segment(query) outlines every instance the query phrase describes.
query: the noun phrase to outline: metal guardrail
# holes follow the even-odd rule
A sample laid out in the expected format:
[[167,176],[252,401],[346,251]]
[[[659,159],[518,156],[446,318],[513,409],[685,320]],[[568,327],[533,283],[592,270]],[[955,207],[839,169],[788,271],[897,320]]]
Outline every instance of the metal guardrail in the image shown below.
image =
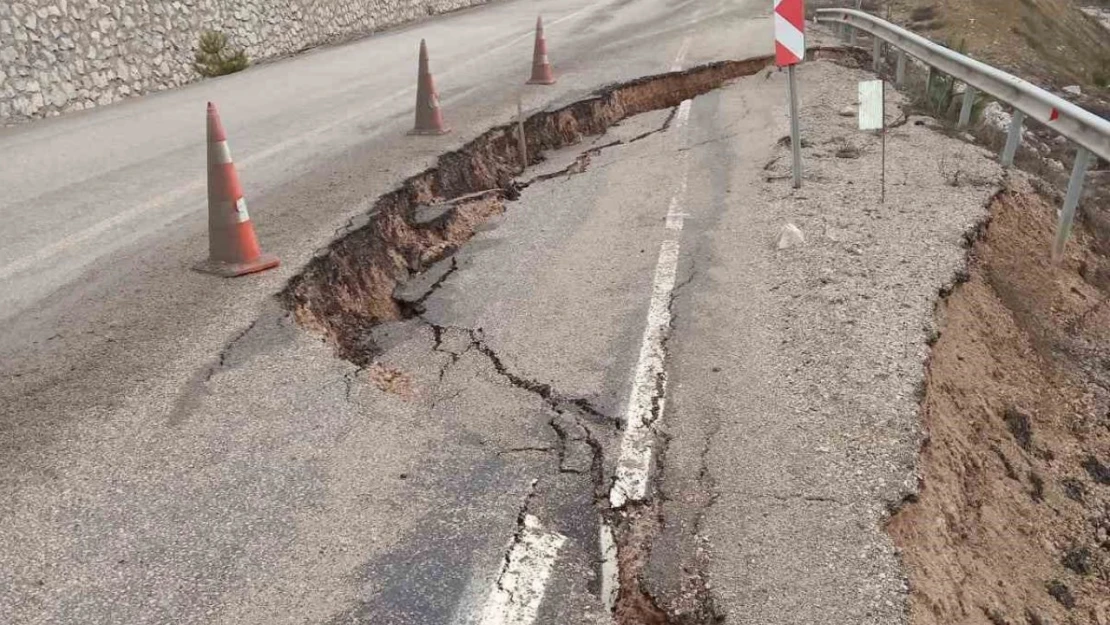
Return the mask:
[[838,24],[848,29],[853,41],[857,30],[869,33],[875,39],[874,50],[876,70],[881,66],[883,41],[899,49],[897,82],[903,80],[906,53],[932,68],[967,84],[960,119],[960,126],[967,125],[976,90],[1012,106],[1015,112],[1002,158],[1003,165],[1012,166],[1013,157],[1022,136],[1022,122],[1027,115],[1067,138],[1079,147],[1053,251],[1053,258],[1060,259],[1071,228],[1091,153],[1110,162],[1110,122],[1027,81],[947,48],[907,30],[858,9],[817,9],[816,18],[819,23]]

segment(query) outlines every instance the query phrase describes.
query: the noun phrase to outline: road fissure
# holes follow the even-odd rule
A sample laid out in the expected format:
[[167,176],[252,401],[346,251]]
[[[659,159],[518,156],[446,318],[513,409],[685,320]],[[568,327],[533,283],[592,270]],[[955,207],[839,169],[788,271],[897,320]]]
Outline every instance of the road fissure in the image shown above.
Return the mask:
[[[415,318],[432,327],[435,351],[450,356],[439,370],[440,381],[466,352],[480,352],[498,375],[515,387],[537,396],[552,413],[548,422],[558,441],[554,447],[536,445],[520,450],[557,454],[557,472],[581,474],[587,469],[569,461],[571,444],[587,445],[595,505],[602,520],[602,550],[607,535],[616,560],[603,554],[604,595],[617,624],[703,625],[720,621],[703,575],[704,566],[686,577],[682,606],[661,606],[642,583],[653,539],[662,528],[662,498],[649,496],[653,462],[659,471],[658,430],[665,406],[667,377],[663,362],[674,319],[675,292],[694,277],[678,283],[679,237],[686,214],[683,209],[689,164],[689,150],[678,151],[682,171],[665,215],[667,234],[660,248],[640,357],[624,419],[615,419],[583,397],[566,396],[547,383],[513,372],[479,329],[439,326],[422,317],[426,300],[465,267],[453,256],[487,219],[500,214],[530,185],[587,170],[592,156],[609,147],[631,143],[687,124],[693,97],[722,86],[728,80],[756,74],[770,65],[770,57],[722,62],[630,81],[559,109],[532,114],[523,124],[529,165],[542,161],[544,152],[576,144],[588,136],[598,136],[623,119],[653,110],[672,109],[661,126],[626,141],[616,141],[583,151],[567,168],[522,182],[516,179],[523,171],[515,123],[491,129],[459,150],[440,156],[437,166],[407,180],[400,188],[377,199],[364,224],[335,240],[287,285],[280,297],[302,327],[329,340],[340,356],[365,367],[379,354],[370,332],[377,324]],[[521,526],[541,527],[523,516],[508,552],[486,614],[503,614],[507,606],[522,605],[503,578],[511,574],[514,549],[524,544]],[[450,257],[450,266],[418,296],[398,299],[398,286]],[[606,476],[604,446],[592,426],[601,423],[621,437],[614,475]],[[448,331],[465,333],[466,348],[444,349]],[[549,535],[536,528],[530,542],[543,543]],[[553,543],[540,550],[550,555]]]

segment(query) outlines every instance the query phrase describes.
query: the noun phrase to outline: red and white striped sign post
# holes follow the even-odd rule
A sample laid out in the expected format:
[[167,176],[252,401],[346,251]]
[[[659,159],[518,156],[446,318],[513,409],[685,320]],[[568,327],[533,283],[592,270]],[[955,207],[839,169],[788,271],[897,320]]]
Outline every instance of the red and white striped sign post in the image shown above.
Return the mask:
[[805,54],[805,38],[804,34],[805,20],[804,0],[774,0],[774,21],[776,57],[776,64],[780,67],[788,67],[791,126],[791,142],[793,154],[793,176],[794,188],[800,188],[802,184],[801,147],[798,113],[795,65],[803,61]]

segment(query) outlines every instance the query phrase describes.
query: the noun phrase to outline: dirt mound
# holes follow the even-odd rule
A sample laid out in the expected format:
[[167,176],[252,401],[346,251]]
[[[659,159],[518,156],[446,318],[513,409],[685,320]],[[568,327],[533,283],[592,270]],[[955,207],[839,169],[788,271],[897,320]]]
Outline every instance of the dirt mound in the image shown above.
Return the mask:
[[1065,263],[1054,268],[1048,260],[1056,209],[1019,180],[993,200],[989,218],[972,250],[966,279],[936,306],[941,333],[931,355],[922,410],[926,435],[920,460],[921,490],[917,500],[904,506],[887,527],[901,551],[911,581],[911,622],[918,624],[1110,624],[1110,309],[1110,262],[1103,253],[1110,234],[1092,214],[1078,226]]

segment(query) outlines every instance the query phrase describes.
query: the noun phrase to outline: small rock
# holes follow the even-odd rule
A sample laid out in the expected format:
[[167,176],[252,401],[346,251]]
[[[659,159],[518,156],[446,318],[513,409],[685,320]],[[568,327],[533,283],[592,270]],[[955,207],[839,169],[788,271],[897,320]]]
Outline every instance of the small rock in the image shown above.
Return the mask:
[[1076,85],[1071,86],[1063,87],[1063,91],[1069,94],[1076,96],[1081,96],[1082,92],[1081,87]]
[[982,113],[982,118],[985,123],[999,130],[1004,131],[1008,130],[1012,120],[1012,116],[1004,110],[1000,103],[993,101],[985,107]]
[[804,235],[800,229],[792,223],[788,223],[782,229],[777,244],[777,248],[781,250],[802,245],[805,241]]
[[857,113],[857,109],[853,106],[849,105],[842,109],[839,113],[840,116],[847,117],[854,117]]

